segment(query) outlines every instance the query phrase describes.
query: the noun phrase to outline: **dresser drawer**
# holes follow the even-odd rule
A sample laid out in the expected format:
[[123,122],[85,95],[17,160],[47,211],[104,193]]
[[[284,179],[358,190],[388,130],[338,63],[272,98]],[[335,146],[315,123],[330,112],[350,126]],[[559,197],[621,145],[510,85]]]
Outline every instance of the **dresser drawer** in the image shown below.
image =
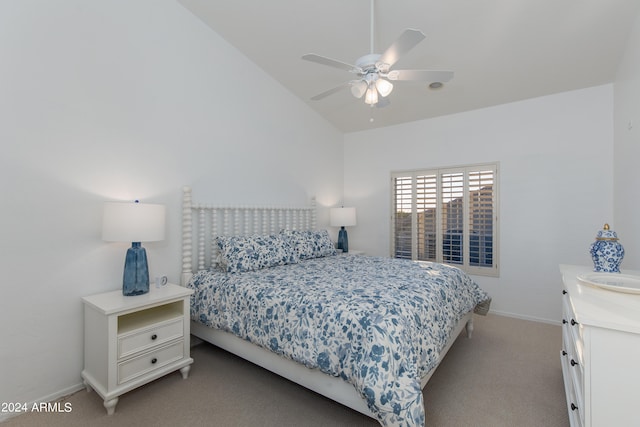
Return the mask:
[[562,352],[563,362],[563,372],[565,379],[565,381],[570,380],[575,400],[574,403],[582,409],[584,398],[584,366],[577,355],[575,348],[575,343],[571,338],[570,334],[563,332],[563,348]]
[[179,340],[170,344],[125,361],[118,364],[118,384],[122,384],[129,381],[174,362],[180,360],[184,357],[184,344],[183,340]]
[[583,405],[584,399],[578,397],[582,395],[582,390],[576,390],[575,379],[573,375],[575,372],[570,365],[569,359],[569,355],[565,350],[561,350],[561,361],[562,371],[565,388],[565,392],[570,422],[570,427],[580,427],[584,425],[584,409]]
[[125,334],[118,335],[118,359],[125,358],[139,352],[144,351],[163,344],[183,336],[184,332],[184,321],[181,316],[180,318],[173,319],[156,324],[151,327],[139,329]]
[[583,327],[576,320],[575,315],[571,306],[568,294],[563,297],[563,313],[562,317],[563,335],[567,335],[567,339],[572,343],[572,349],[571,353],[577,358],[576,361],[583,365],[584,359],[584,355],[583,357],[584,350]]

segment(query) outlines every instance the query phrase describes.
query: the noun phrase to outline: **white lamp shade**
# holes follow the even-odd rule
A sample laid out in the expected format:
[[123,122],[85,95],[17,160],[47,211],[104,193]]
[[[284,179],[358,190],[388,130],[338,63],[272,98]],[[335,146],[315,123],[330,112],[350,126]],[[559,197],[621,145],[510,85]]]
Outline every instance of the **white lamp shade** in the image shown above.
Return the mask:
[[356,226],[356,208],[350,207],[343,207],[339,208],[330,208],[330,220],[331,226],[335,226],[339,227],[346,226]]
[[377,89],[379,93],[382,97],[385,97],[389,95],[393,89],[393,84],[386,80],[382,78],[379,78],[376,82],[375,84]]
[[102,238],[106,241],[131,242],[144,242],[165,240],[165,223],[166,211],[164,205],[152,204],[117,202],[105,202],[104,207]]
[[354,97],[359,98],[360,98],[364,95],[366,91],[368,86],[366,82],[362,80],[355,82],[351,84],[351,91]]
[[373,105],[377,103],[378,101],[378,93],[375,85],[369,85],[365,95],[365,103],[369,105]]

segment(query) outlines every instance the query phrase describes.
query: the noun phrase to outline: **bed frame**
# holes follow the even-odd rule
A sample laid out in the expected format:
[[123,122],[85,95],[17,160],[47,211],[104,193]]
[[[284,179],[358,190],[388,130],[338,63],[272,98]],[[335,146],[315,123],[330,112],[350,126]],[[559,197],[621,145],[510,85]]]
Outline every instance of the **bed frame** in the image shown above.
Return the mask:
[[[216,206],[193,203],[191,187],[183,187],[182,254],[182,286],[186,285],[195,271],[205,270],[218,263],[218,251],[215,241],[215,236],[228,235],[273,234],[283,229],[302,230],[316,230],[316,212],[315,199],[307,207],[296,207]],[[372,418],[377,419],[369,409],[364,399],[360,396],[352,385],[339,378],[327,375],[316,369],[310,369],[291,360],[287,359],[224,331],[213,329],[192,321],[191,326],[191,333],[195,336],[337,402]],[[455,340],[465,327],[468,338],[471,338],[473,327],[473,312],[469,312],[458,323],[449,341],[441,353],[439,364]],[[435,367],[420,381],[423,389],[435,370]],[[193,234],[197,234],[197,242],[193,241]]]

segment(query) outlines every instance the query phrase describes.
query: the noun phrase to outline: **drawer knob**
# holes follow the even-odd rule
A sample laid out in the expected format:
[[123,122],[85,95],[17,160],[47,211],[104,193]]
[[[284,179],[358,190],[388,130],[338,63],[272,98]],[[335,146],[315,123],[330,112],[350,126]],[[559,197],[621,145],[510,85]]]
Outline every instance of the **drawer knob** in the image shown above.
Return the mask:
[[153,364],[157,363],[157,358],[153,358],[151,361],[151,364]]
[[157,338],[157,334],[153,334],[151,337],[151,340],[156,340]]
[[574,326],[578,324],[578,322],[577,322],[573,319],[571,319],[571,325]]
[[574,366],[578,365],[578,362],[574,361],[576,360],[571,359],[571,362],[570,362],[572,366]]
[[562,294],[564,295],[568,293],[567,292],[566,290],[562,290]]
[[578,407],[573,403],[571,403],[571,410],[573,410],[574,411],[578,409]]
[[567,352],[563,350],[562,352],[562,356],[566,356],[567,354]]
[[562,319],[562,323],[565,324],[569,323],[568,322],[566,319]]

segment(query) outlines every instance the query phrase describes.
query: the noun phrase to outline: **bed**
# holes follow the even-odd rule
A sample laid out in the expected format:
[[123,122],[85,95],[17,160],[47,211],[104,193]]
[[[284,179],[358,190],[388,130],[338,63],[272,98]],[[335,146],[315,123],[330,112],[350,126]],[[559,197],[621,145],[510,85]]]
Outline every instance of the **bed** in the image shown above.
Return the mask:
[[185,187],[183,193],[183,285],[195,289],[191,302],[192,334],[273,372],[377,420],[384,426],[421,426],[426,421],[422,390],[452,344],[465,327],[469,338],[473,329],[473,313],[487,314],[491,298],[458,268],[441,264],[337,253],[326,230],[317,229],[315,201],[303,208],[215,206],[192,203],[191,188]]

